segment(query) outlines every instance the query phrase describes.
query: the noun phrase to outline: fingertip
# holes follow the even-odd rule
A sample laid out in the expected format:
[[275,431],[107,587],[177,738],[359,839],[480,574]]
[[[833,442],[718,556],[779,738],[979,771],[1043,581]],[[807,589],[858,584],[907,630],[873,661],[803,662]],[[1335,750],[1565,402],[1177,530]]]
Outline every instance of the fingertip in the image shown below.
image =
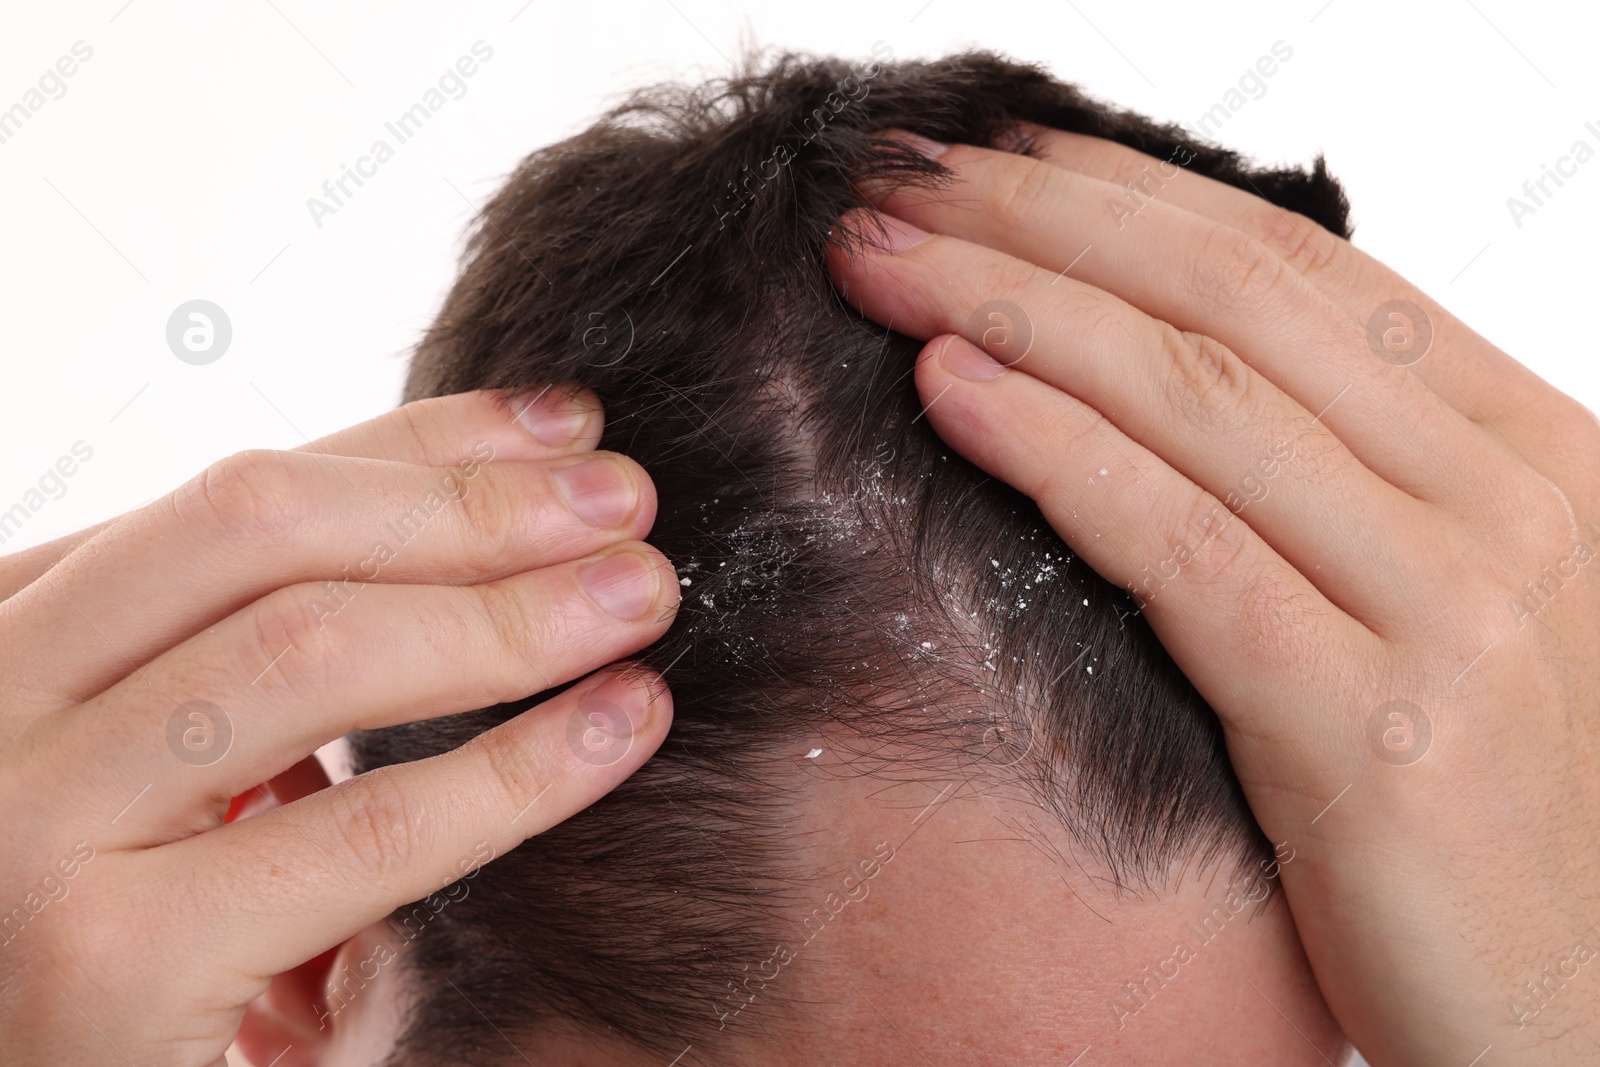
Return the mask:
[[604,420],[601,402],[593,391],[575,382],[561,382],[513,392],[506,398],[508,414],[546,448],[562,451],[579,451],[596,448],[603,432]]
[[670,693],[661,674],[635,660],[612,666],[592,677],[593,684],[582,691],[570,712],[566,739],[572,755],[579,764],[597,768],[617,767],[625,777],[654,754],[671,725],[673,706]]
[[622,680],[636,695],[636,699],[642,700],[643,717],[635,722],[636,733],[643,731],[658,732],[663,738],[671,724],[674,707],[670,688],[660,672],[639,661],[630,661],[618,666],[618,673]]
[[631,528],[637,531],[636,536],[642,539],[653,526],[657,516],[659,503],[653,481],[645,467],[633,458],[618,453],[619,457],[628,465],[630,471],[637,480],[638,494],[637,509],[633,517]]
[[916,378],[920,390],[935,386],[935,392],[960,384],[982,384],[991,382],[1006,372],[1007,367],[997,361],[985,350],[958,334],[949,334],[934,338],[925,346],[919,356],[916,368]]
[[662,610],[657,620],[664,629],[675,615],[681,602],[683,588],[674,564],[658,549],[647,544],[646,549],[658,562],[662,587],[661,606]]

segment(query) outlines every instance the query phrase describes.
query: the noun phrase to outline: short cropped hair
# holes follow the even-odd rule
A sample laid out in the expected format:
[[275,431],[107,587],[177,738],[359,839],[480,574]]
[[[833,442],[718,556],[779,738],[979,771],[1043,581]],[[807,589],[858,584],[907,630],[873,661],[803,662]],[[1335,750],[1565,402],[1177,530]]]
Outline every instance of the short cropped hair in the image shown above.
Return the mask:
[[[881,136],[891,126],[945,141],[1035,149],[1004,137],[1018,119],[1113,140],[1235,185],[1348,236],[1347,200],[1319,157],[1311,169],[1259,169],[1182,131],[1096,102],[1039,68],[980,51],[934,61],[890,61],[881,44],[868,62],[783,54],[755,60],[728,81],[644,90],[576,137],[530,154],[482,212],[452,292],[414,355],[407,400],[482,388],[519,390],[577,381],[605,404],[604,447],[635,457],[655,481],[660,509],[650,538],[687,580],[672,628],[640,656],[671,684],[676,718],[661,751],[601,802],[476,871],[470,893],[440,909],[400,958],[415,1003],[395,1055],[406,1064],[500,1064],[510,1055],[502,1038],[554,1028],[670,1059],[691,1042],[700,1062],[728,1062],[762,1027],[719,1024],[730,985],[792,934],[782,912],[806,877],[794,798],[825,785],[797,748],[824,732],[845,740],[849,772],[899,781],[979,775],[1027,792],[1128,892],[1160,892],[1183,866],[1234,864],[1241,870],[1272,856],[1232,774],[1216,717],[1164,650],[1128,593],[1098,577],[1044,521],[1034,503],[955,454],[928,425],[911,378],[921,342],[863,319],[831,285],[824,257],[830,239],[857,250],[880,234],[840,226],[864,179],[936,190],[949,169]],[[358,771],[444,752],[552,694],[352,737]],[[751,1009],[768,1028],[799,1005],[775,982]]]

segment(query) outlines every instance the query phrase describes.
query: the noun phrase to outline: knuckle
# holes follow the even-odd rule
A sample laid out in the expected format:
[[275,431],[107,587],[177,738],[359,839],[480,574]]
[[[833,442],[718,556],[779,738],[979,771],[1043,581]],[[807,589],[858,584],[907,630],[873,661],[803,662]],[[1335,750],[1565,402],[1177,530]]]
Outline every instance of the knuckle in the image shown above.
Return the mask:
[[1183,565],[1190,581],[1207,589],[1240,585],[1243,577],[1239,573],[1250,544],[1247,526],[1209,493],[1200,491],[1177,514],[1180,522],[1162,527],[1172,531],[1170,537],[1172,545],[1183,546],[1190,559]]
[[198,525],[231,540],[242,541],[257,545],[276,545],[302,528],[306,513],[291,453],[260,449],[237,452],[212,465],[180,490],[174,499],[174,508],[184,525]]
[[[998,257],[984,267],[985,292],[1002,294],[1011,299],[1024,298],[1037,275],[1038,268],[1021,260],[1008,257]],[[982,346],[983,340],[982,336],[969,339]],[[1024,316],[1028,316],[1030,311],[1025,307],[1020,307]]]
[[1237,584],[1237,618],[1241,629],[1239,646],[1251,663],[1281,669],[1282,665],[1306,663],[1318,655],[1315,636],[1321,628],[1318,622],[1324,614],[1311,587],[1294,579],[1275,563],[1267,563],[1240,574]]
[[1514,512],[1517,517],[1519,540],[1534,552],[1539,563],[1548,563],[1569,552],[1581,535],[1574,509],[1565,494],[1548,480],[1537,476],[1525,480],[1514,496]]
[[1362,474],[1358,460],[1337,435],[1307,414],[1297,414],[1286,423],[1287,429],[1276,439],[1289,445],[1288,453],[1275,453],[1280,463],[1280,471],[1292,479],[1314,485],[1319,493],[1342,493],[1341,487],[1360,483]]
[[1577,517],[1571,502],[1561,488],[1531,466],[1524,457],[1507,451],[1495,451],[1475,466],[1473,510],[1477,526],[1499,543],[1534,549],[1553,547],[1569,541],[1578,528]]
[[480,734],[463,746],[463,754],[481,763],[487,773],[482,779],[486,786],[498,793],[498,799],[505,811],[519,812],[547,786],[552,776],[540,749],[502,729],[493,729]]
[[425,814],[404,785],[385,772],[391,768],[381,768],[352,780],[349,784],[356,788],[329,790],[329,810],[340,851],[335,857],[335,863],[352,865],[361,880],[377,881],[394,872],[405,870],[426,852],[427,826]]
[[1119,189],[1119,199],[1113,202],[1121,209],[1137,211],[1146,203],[1160,197],[1168,184],[1180,178],[1184,169],[1170,159],[1162,160],[1145,156],[1141,153],[1109,152],[1104,155],[1103,172],[1109,175],[1108,180]]
[[441,429],[448,417],[445,410],[449,403],[449,397],[430,397],[409,402],[396,409],[395,417],[401,421],[416,447],[416,455],[430,455],[433,450],[430,446],[442,439]]
[[519,542],[519,510],[530,497],[527,493],[514,492],[501,469],[482,467],[470,482],[463,481],[459,469],[451,471],[460,490],[450,496],[460,508],[458,518],[464,536],[458,538],[463,560],[474,572],[488,571],[503,566]]
[[1555,452],[1563,462],[1561,469],[1584,473],[1580,476],[1586,479],[1583,488],[1592,492],[1600,492],[1600,463],[1596,463],[1595,458],[1600,455],[1600,416],[1572,397],[1562,394],[1555,398],[1553,408],[1548,419]]
[[1250,413],[1251,371],[1227,346],[1205,335],[1165,327],[1162,332],[1162,357],[1169,404],[1180,417],[1199,422],[1203,428],[1215,432],[1235,430]]
[[988,187],[987,207],[996,222],[1005,227],[1033,227],[1038,225],[1042,213],[1056,202],[1051,196],[1051,187],[1055,177],[1052,166],[1027,157],[1006,155],[994,163],[994,176]]
[[1260,211],[1257,231],[1261,244],[1297,273],[1309,277],[1325,272],[1336,274],[1341,280],[1354,282],[1354,264],[1348,258],[1348,243],[1306,215],[1273,207],[1265,207]]
[[325,700],[329,691],[357,677],[363,664],[358,643],[348,635],[351,627],[330,625],[329,620],[343,609],[352,590],[339,597],[327,588],[305,583],[281,588],[258,601],[253,608],[249,642],[243,651],[244,669],[264,687],[276,688],[303,699]]
[[1060,322],[1071,335],[1079,338],[1087,352],[1128,353],[1134,338],[1123,318],[1127,311],[1127,306],[1098,290],[1086,289],[1070,295],[1060,303]]
[[1211,229],[1199,248],[1191,273],[1195,294],[1209,307],[1223,311],[1258,310],[1265,305],[1283,279],[1287,264],[1264,245],[1232,227],[1219,224]]
[[516,660],[523,660],[551,649],[556,635],[558,612],[549,610],[533,611],[525,598],[504,582],[491,582],[475,587],[476,593],[492,637],[502,651]]

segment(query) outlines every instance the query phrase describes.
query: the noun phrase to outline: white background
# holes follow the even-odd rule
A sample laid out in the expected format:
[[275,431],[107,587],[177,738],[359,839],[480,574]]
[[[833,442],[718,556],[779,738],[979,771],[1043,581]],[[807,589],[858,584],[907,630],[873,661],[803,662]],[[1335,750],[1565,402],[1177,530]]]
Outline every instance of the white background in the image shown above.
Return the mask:
[[[1294,53],[1218,134],[1263,161],[1303,162],[1322,150],[1352,195],[1359,244],[1395,266],[1543,377],[1597,409],[1595,236],[1600,232],[1600,158],[1587,164],[1518,228],[1505,202],[1582,137],[1600,151],[1600,71],[1595,7],[1480,0],[1397,4],[1355,0],[1215,5],[1123,0],[739,3],[728,0],[341,4],[256,0],[220,5],[170,0],[106,0],[12,11],[0,39],[0,109],[11,106],[80,39],[94,54],[0,150],[0,320],[2,324],[0,512],[14,504],[79,439],[95,454],[3,549],[35,544],[154,499],[218,458],[245,447],[291,447],[394,405],[409,351],[442,299],[476,206],[526,152],[579,130],[626,89],[665,78],[718,77],[748,44],[864,56],[880,38],[904,58],[981,45],[1040,62],[1103,97],[1165,119],[1194,123],[1279,39]],[[480,39],[495,52],[447,105],[319,229],[305,203],[386,133],[382,125],[405,110]],[[198,297],[218,303],[233,322],[230,350],[206,367],[181,363],[166,346],[166,322],[177,305]]]
[[[1482,333],[1592,408],[1600,408],[1595,331],[1600,158],[1587,164],[1518,228],[1506,201],[1581,138],[1600,152],[1600,17],[1593,6],[1481,0],[1397,3],[1351,0],[1210,4],[1115,0],[912,0],[742,4],[728,0],[319,4],[304,0],[102,0],[9,10],[0,39],[0,109],[10,108],[80,39],[94,54],[0,150],[0,320],[4,325],[0,382],[0,512],[12,506],[80,439],[94,455],[5,547],[7,551],[46,540],[154,499],[218,458],[245,447],[289,447],[384,411],[398,399],[407,355],[452,280],[462,237],[476,208],[526,152],[578,131],[625,90],[662,79],[719,77],[749,44],[864,56],[880,38],[902,59],[983,46],[1042,63],[1099,96],[1164,119],[1193,123],[1280,39],[1294,54],[1217,135],[1265,162],[1305,162],[1321,150],[1352,196],[1358,244],[1400,269]],[[405,111],[480,39],[494,57],[335,214],[316,226],[305,202],[386,133],[382,124]],[[231,348],[207,367],[181,363],[166,346],[166,321],[178,304],[200,297],[221,305],[233,323]]]

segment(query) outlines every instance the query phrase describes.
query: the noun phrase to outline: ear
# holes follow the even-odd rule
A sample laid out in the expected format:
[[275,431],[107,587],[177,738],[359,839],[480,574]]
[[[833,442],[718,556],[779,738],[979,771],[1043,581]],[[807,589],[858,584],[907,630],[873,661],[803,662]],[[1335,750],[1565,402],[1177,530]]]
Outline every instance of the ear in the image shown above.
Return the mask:
[[[400,1023],[392,953],[388,950],[394,934],[382,920],[288,972],[273,977],[267,991],[247,1006],[233,1050],[257,1067],[371,1067],[389,1053]],[[270,781],[234,799],[227,816],[229,822],[257,816],[329,786],[330,777],[315,757],[308,757]]]

